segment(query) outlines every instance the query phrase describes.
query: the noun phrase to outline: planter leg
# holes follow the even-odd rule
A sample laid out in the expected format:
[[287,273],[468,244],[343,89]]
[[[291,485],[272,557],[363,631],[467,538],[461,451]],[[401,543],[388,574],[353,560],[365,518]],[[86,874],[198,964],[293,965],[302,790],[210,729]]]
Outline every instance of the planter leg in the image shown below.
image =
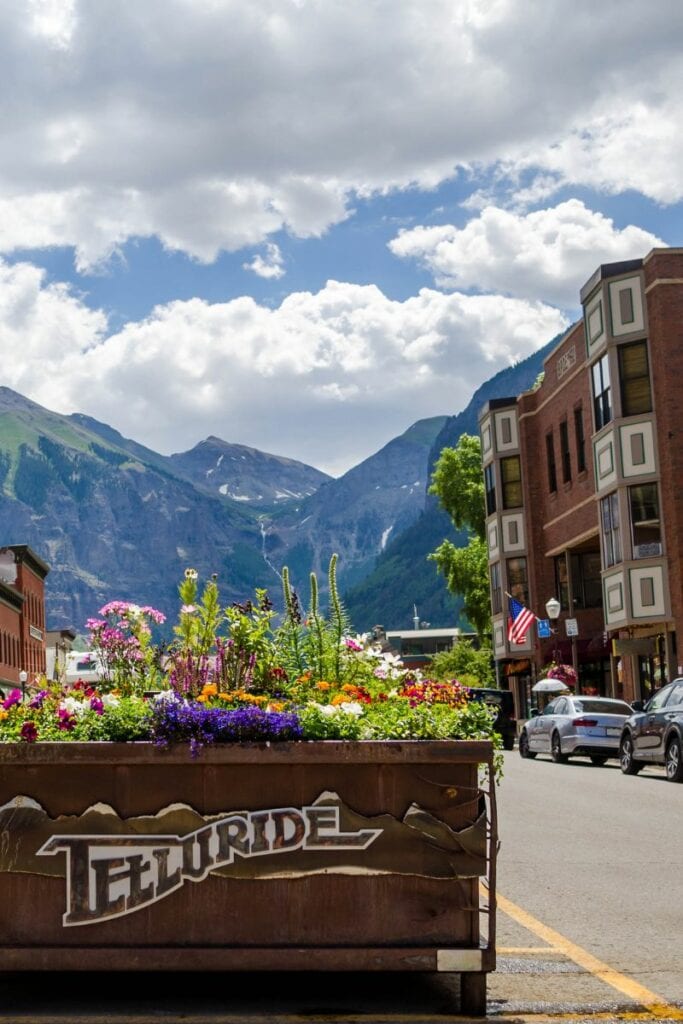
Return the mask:
[[472,1014],[476,1016],[486,1016],[486,972],[467,972],[461,974],[460,984],[461,1004],[461,1013]]

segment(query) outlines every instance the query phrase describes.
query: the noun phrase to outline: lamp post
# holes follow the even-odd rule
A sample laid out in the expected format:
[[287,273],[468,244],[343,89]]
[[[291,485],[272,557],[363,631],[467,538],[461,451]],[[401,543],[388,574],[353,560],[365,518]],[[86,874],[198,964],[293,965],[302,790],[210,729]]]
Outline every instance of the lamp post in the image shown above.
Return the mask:
[[25,700],[26,690],[26,685],[28,677],[27,671],[22,669],[19,673],[19,680],[21,685],[22,695],[22,704]]
[[[551,597],[546,603],[546,612],[549,619],[554,624],[556,623],[561,611],[561,605],[557,598]],[[551,631],[555,640],[555,646],[553,656],[555,662],[559,665],[559,650],[557,646],[557,629],[551,626]]]

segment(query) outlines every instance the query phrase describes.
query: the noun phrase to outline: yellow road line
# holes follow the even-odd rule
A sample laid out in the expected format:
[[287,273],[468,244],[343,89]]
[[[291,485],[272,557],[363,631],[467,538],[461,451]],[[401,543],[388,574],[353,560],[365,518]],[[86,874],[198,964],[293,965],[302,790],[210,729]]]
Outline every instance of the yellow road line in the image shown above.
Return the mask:
[[501,955],[524,954],[537,954],[542,953],[551,955],[560,954],[560,951],[553,947],[548,945],[534,947],[530,946],[520,947],[497,947],[496,952]]
[[669,1004],[660,996],[600,960],[559,933],[548,927],[521,908],[498,893],[497,903],[500,910],[531,932],[563,953],[575,963],[616,990],[639,1003],[655,1018],[667,1018],[673,1020],[683,1020],[683,1010]]

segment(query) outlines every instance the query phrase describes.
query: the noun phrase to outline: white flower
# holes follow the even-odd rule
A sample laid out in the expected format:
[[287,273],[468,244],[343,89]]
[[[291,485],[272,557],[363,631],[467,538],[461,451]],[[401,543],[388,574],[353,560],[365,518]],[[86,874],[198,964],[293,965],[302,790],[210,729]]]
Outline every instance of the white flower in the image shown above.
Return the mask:
[[102,702],[104,707],[108,707],[112,708],[117,706],[119,703],[119,698],[113,694],[107,693],[102,696]]
[[357,702],[345,702],[339,706],[339,710],[347,714],[353,715],[357,717],[363,714],[363,708],[361,704]]
[[80,715],[84,712],[89,705],[72,697],[65,697],[61,702],[60,707],[67,711],[69,714]]

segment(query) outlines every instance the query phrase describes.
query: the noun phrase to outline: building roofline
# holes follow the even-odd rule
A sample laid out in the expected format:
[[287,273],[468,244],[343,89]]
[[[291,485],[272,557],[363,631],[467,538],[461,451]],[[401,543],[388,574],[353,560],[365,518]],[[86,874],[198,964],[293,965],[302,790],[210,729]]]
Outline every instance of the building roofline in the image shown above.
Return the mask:
[[5,547],[15,552],[19,560],[27,565],[39,576],[44,579],[50,571],[50,567],[28,544],[10,544]]
[[637,259],[617,262],[606,264],[601,264],[594,272],[580,290],[580,299],[583,304],[597,286],[600,281],[634,271],[642,269],[644,262],[642,258]]

